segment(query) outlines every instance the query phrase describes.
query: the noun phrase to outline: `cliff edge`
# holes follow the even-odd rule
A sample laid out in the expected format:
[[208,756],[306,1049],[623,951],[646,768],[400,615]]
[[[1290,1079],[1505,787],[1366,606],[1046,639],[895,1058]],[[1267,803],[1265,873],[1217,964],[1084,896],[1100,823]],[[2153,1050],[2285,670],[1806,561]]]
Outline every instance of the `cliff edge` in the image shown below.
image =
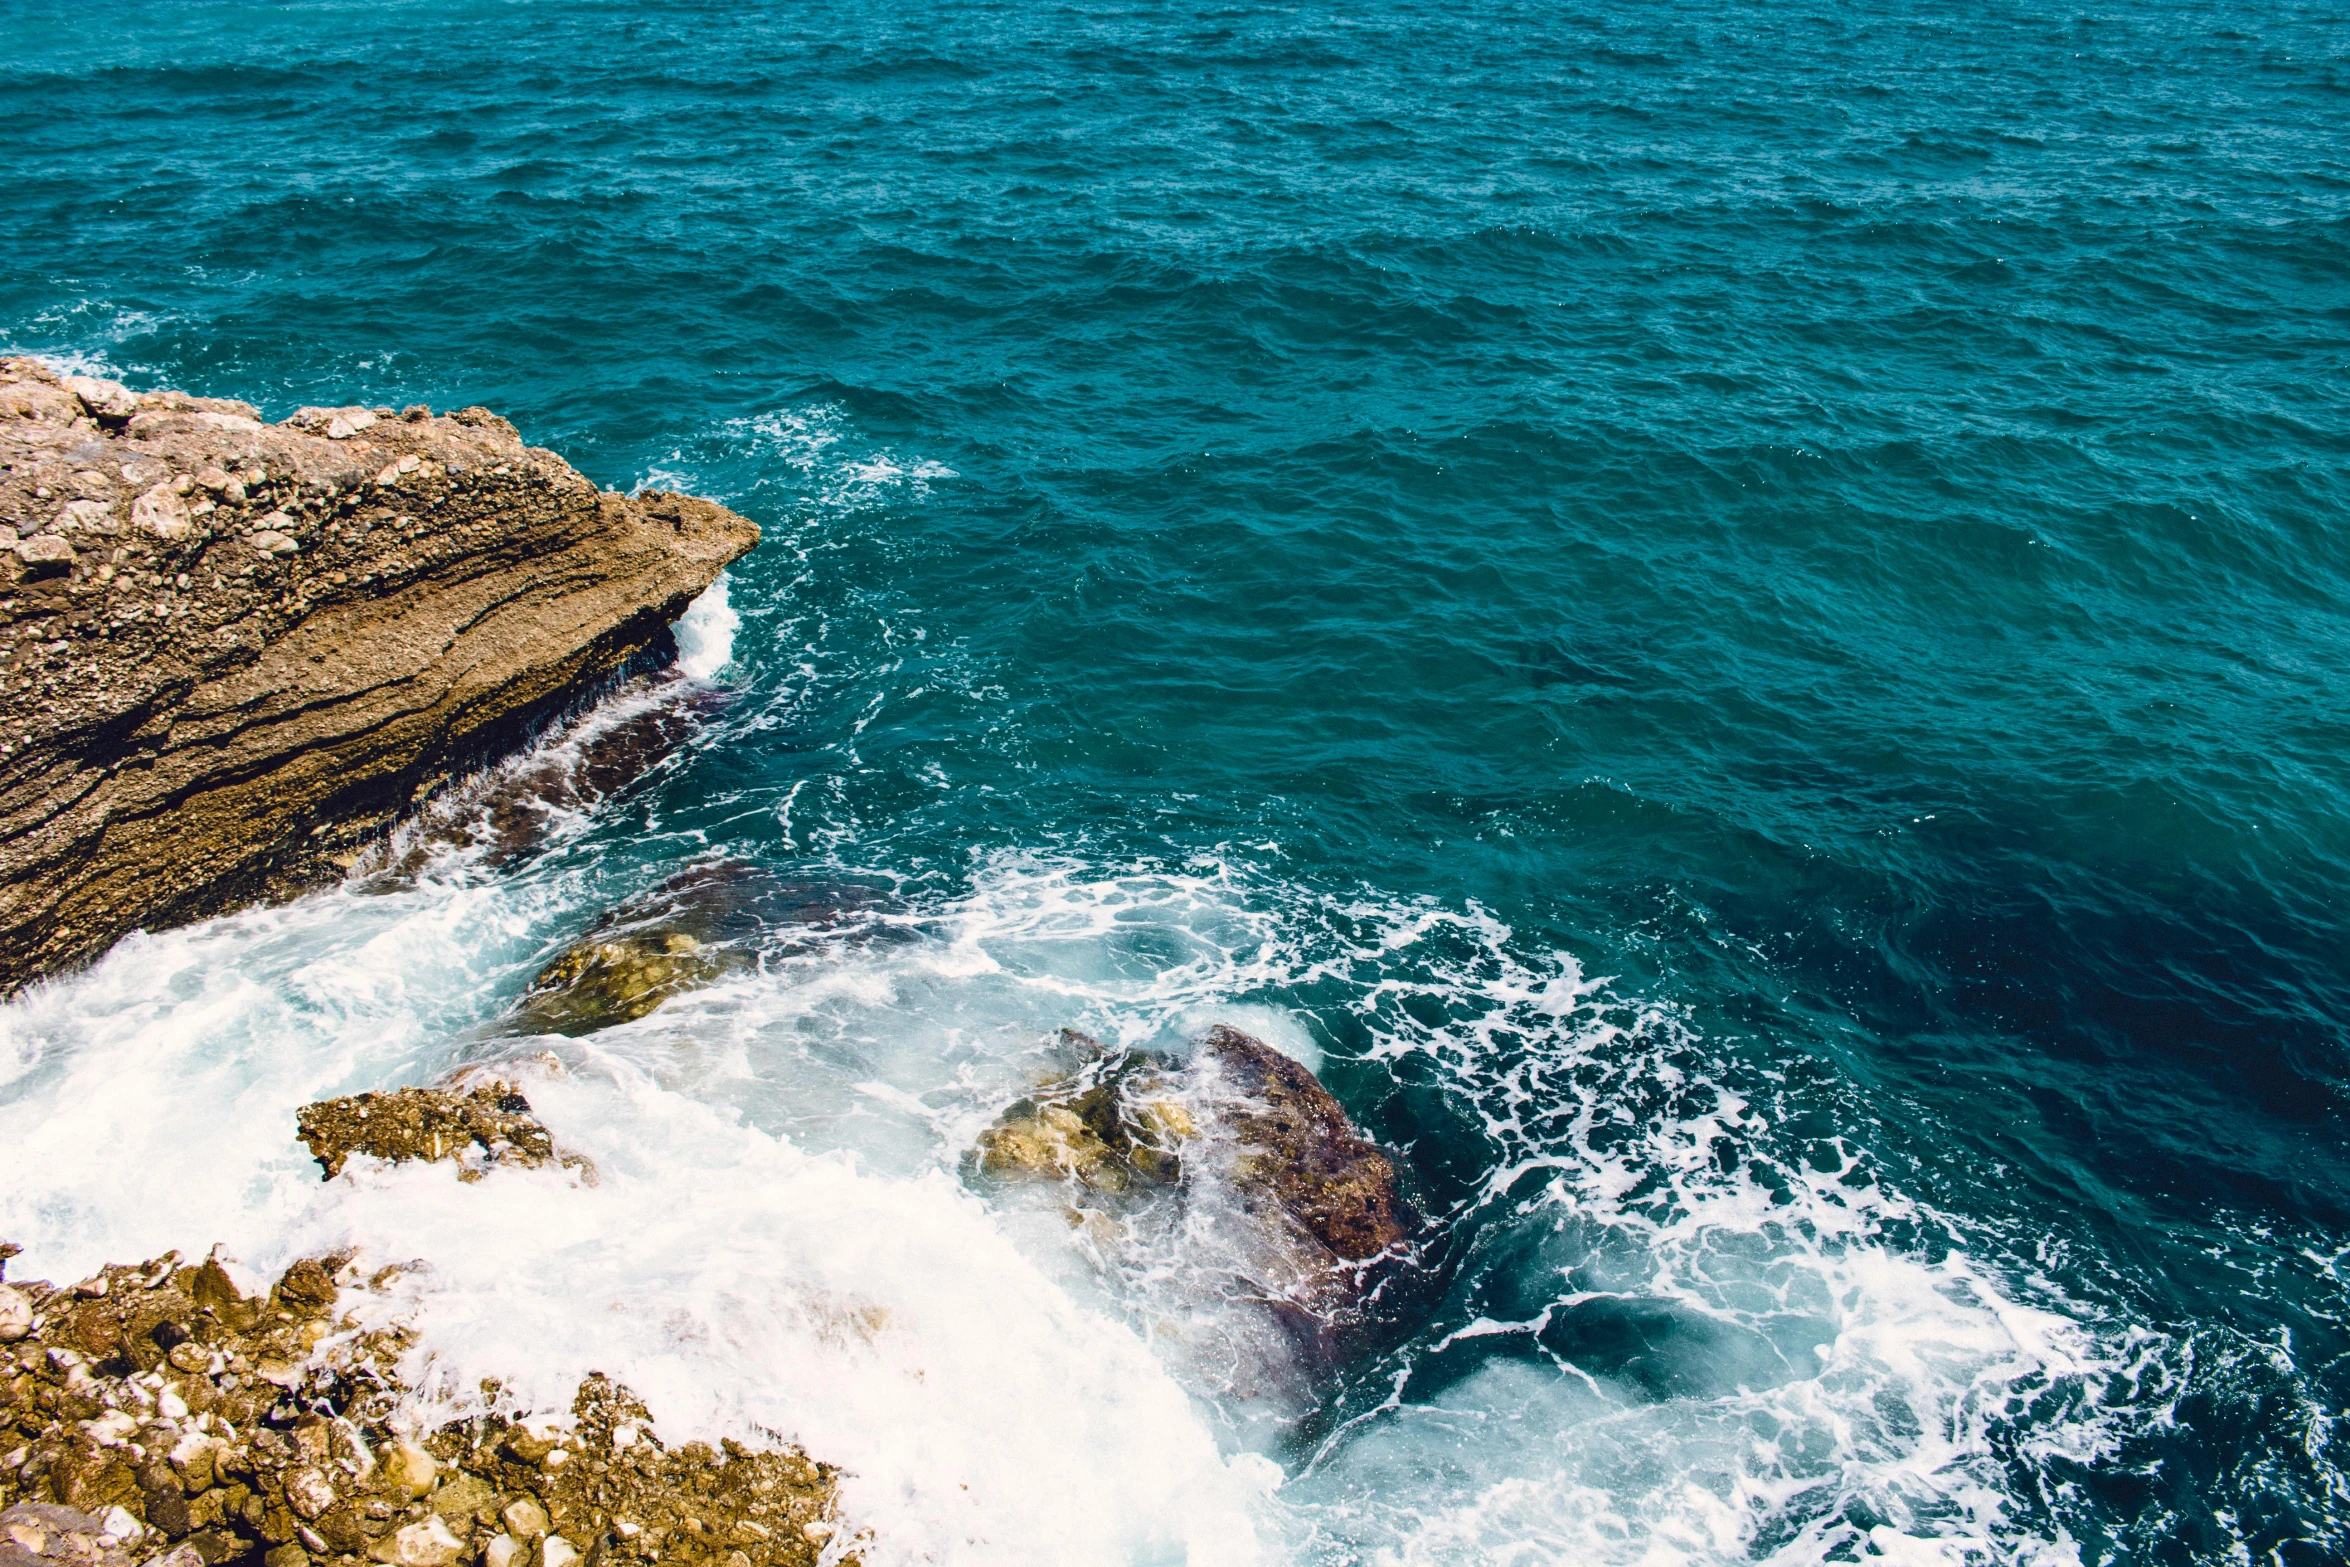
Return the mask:
[[308,408],[270,425],[249,405],[60,375],[32,359],[0,359],[0,995],[94,957],[131,929],[166,927],[334,879],[377,834],[448,778],[513,745],[540,719],[635,661],[669,652],[669,623],[759,536],[754,524],[713,503],[670,494],[609,494],[487,410]]

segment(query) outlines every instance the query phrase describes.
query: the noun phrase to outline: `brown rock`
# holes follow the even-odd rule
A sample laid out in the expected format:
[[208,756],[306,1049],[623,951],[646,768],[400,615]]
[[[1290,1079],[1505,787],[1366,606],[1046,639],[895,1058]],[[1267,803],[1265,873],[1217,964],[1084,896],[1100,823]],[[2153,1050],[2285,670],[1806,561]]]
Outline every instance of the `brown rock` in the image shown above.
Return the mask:
[[1140,1050],[1111,1055],[1089,1037],[1065,1029],[1062,1048],[1089,1058],[1074,1072],[1011,1106],[977,1141],[975,1168],[980,1175],[1001,1179],[1042,1178],[1070,1180],[1097,1193],[1122,1194],[1146,1184],[1163,1184],[1180,1178],[1182,1144],[1198,1134],[1192,1116],[1180,1099],[1172,1061]]
[[1417,1274],[1420,1219],[1401,1194],[1393,1162],[1362,1135],[1309,1069],[1247,1034],[1221,1025],[1208,1030],[1190,1062],[1138,1050],[1113,1054],[1083,1035],[1064,1030],[1061,1050],[1080,1065],[1009,1108],[978,1140],[967,1167],[976,1179],[1061,1181],[1067,1189],[1072,1223],[1087,1224],[1089,1209],[1189,1199],[1200,1182],[1225,1182],[1239,1197],[1244,1230],[1229,1237],[1253,1284],[1246,1293],[1277,1320],[1308,1371],[1325,1369],[1358,1354],[1376,1340],[1390,1283]]
[[1208,1031],[1201,1046],[1239,1096],[1226,1117],[1239,1141],[1250,1151],[1236,1164],[1235,1176],[1244,1187],[1264,1193],[1337,1258],[1360,1262],[1404,1246],[1418,1227],[1418,1219],[1398,1192],[1394,1167],[1385,1154],[1360,1136],[1344,1109],[1305,1066],[1251,1036],[1219,1024]]
[[28,537],[50,526],[63,489],[120,472],[137,495],[138,522],[94,511],[76,520],[73,541],[0,551],[0,992],[89,959],[129,929],[163,927],[334,879],[387,824],[414,811],[445,779],[512,745],[583,691],[668,648],[668,622],[758,535],[750,523],[711,503],[671,495],[605,495],[552,453],[524,447],[510,424],[480,409],[440,418],[380,418],[363,409],[310,410],[269,426],[246,404],[98,385],[71,388],[34,360],[0,361],[0,525]]
[[888,920],[899,908],[888,892],[851,880],[786,880],[749,861],[728,858],[691,865],[650,892],[621,905],[540,972],[511,1020],[521,1031],[579,1036],[647,1015],[672,997],[748,967],[753,948],[788,951],[820,941],[867,941],[900,933]]
[[708,948],[690,932],[674,929],[655,929],[582,940],[570,947],[536,977],[518,1013],[519,1024],[530,1031],[578,1036],[648,1015],[673,995],[707,984],[727,971],[729,954]]
[[78,1509],[41,1502],[20,1502],[0,1511],[0,1567],[129,1567],[129,1559],[120,1542],[105,1533],[98,1518]]
[[[395,1161],[458,1159],[460,1180],[479,1180],[484,1165],[504,1163],[534,1168],[555,1161],[586,1169],[586,1161],[559,1153],[545,1127],[532,1115],[527,1098],[504,1084],[488,1083],[466,1090],[411,1088],[317,1102],[297,1112],[298,1133],[322,1168],[324,1180],[337,1176],[353,1152]],[[306,1276],[296,1287],[311,1288]]]

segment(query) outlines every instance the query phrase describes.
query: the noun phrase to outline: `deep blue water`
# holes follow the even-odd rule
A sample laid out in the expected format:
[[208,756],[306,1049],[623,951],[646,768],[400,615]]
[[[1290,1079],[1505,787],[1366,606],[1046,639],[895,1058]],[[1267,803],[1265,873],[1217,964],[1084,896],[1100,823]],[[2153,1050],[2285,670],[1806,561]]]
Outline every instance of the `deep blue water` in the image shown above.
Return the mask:
[[[2008,1299],[2077,1325],[2076,1361],[1886,1417],[1893,1449],[1948,1422],[1975,1500],[1812,1476],[1688,1558],[1858,1559],[1938,1535],[1978,1559],[2309,1564],[2350,1559],[2350,1463],[2335,1425],[2350,1397],[2350,978],[2342,908],[2350,834],[2350,15],[2316,6],[1448,6],[469,4],[80,6],[0,4],[0,346],[287,411],[304,402],[490,404],[605,485],[673,484],[728,498],[768,531],[732,579],[744,703],[722,738],[650,786],[666,839],[611,825],[613,887],[656,877],[680,830],[759,858],[887,873],[951,902],[1012,855],[1109,875],[1203,874],[1280,931],[1281,952],[1229,996],[1304,1019],[1351,1109],[1406,1157],[1456,1256],[1425,1327],[1350,1384],[1284,1462],[1317,1514],[1301,1553],[1587,1560],[1530,1523],[1409,1546],[1359,1520],[1401,1486],[1447,1495],[1438,1443],[1349,1458],[1508,1363],[1659,1409],[1729,1397],[1712,1327],[1637,1304],[1662,1268],[1803,1208],[1802,1171],[1880,1193],[1868,1244],[1930,1270],[1960,1254]],[[1574,1026],[1512,989],[1562,954],[1610,984]],[[1455,922],[1404,948],[1373,927],[1422,904]],[[1672,1219],[1737,1196],[1753,1212],[1696,1241]],[[1692,1438],[1676,1470],[1704,1486],[1736,1466]],[[1594,1290],[1632,1306],[1577,1328]],[[1507,1443],[1462,1485],[1509,1478]],[[1726,1093],[1763,1120],[1707,1122]]]

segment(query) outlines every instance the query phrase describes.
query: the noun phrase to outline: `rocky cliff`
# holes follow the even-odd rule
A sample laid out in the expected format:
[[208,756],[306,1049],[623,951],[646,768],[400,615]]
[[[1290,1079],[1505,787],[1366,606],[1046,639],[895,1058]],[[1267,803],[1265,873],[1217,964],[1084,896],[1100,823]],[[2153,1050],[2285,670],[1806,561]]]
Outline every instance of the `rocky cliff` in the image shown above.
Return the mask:
[[628,666],[668,653],[668,624],[758,537],[756,526],[715,504],[676,495],[604,493],[552,452],[525,446],[512,425],[484,409],[306,408],[272,425],[247,404],[168,393],[141,394],[18,359],[0,361],[0,994],[94,956],[131,929],[163,927],[331,880],[368,840],[454,775],[512,744],[544,717]]

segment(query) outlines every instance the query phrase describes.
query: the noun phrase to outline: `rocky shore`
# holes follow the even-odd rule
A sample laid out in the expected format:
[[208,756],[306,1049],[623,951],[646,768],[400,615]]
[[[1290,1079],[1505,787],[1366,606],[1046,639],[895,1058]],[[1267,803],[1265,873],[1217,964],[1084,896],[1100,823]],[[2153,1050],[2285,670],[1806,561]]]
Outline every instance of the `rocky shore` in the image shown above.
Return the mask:
[[[591,1373],[564,1411],[509,1408],[492,1382],[474,1406],[501,1412],[456,1419],[424,1393],[393,1288],[422,1261],[382,1267],[348,1253],[301,1259],[272,1283],[251,1276],[217,1250],[193,1263],[177,1252],[75,1281],[0,1284],[0,1567],[620,1567],[826,1567],[859,1560],[875,1546],[840,1510],[840,1472],[790,1445],[664,1444],[646,1407],[613,1378]],[[1187,1056],[1107,1049],[1078,1033],[1061,1036],[1076,1068],[1009,1106],[970,1151],[970,1180],[1060,1193],[1076,1226],[1148,1202],[1236,1194],[1254,1260],[1244,1294],[1301,1353],[1293,1364],[1314,1376],[1364,1351],[1376,1334],[1383,1293],[1418,1265],[1421,1221],[1401,1192],[1394,1168],[1305,1067],[1236,1029],[1213,1027]],[[459,1181],[480,1182],[494,1167],[563,1165],[593,1183],[593,1166],[562,1147],[511,1083],[477,1066],[441,1086],[366,1093],[305,1106],[295,1127],[326,1180],[341,1179],[354,1159],[448,1164]]]
[[[0,1512],[0,1567],[73,1561],[92,1567],[193,1567],[223,1562],[350,1567],[566,1567],[665,1562],[677,1567],[797,1567],[856,1559],[836,1515],[836,1472],[793,1449],[663,1445],[644,1406],[611,1379],[591,1375],[568,1409],[428,1426],[399,1368],[408,1341],[398,1328],[366,1328],[365,1297],[397,1279],[396,1267],[365,1274],[346,1255],[301,1260],[268,1285],[216,1254],[193,1264],[174,1253],[136,1266],[110,1266],[75,1284],[0,1284]],[[502,1084],[467,1091],[413,1090],[325,1102],[303,1111],[300,1130],[329,1177],[354,1155],[455,1161],[478,1176],[478,1161],[536,1163],[561,1157],[521,1096]]]
[[678,495],[604,493],[553,453],[525,445],[512,425],[485,409],[306,408],[273,425],[248,404],[60,376],[34,359],[0,360],[0,800],[0,994],[92,958],[129,930],[169,926],[339,877],[387,826],[596,686],[669,651],[669,623],[758,537],[755,525],[712,503]]
[[[606,493],[486,410],[307,409],[268,425],[247,405],[62,377],[31,360],[0,360],[0,801],[0,995],[89,959],[129,931],[188,920],[344,876],[377,843],[365,884],[396,883],[455,848],[493,869],[532,851],[558,816],[593,810],[724,705],[726,693],[666,671],[670,622],[758,537],[753,525],[708,501]],[[841,1472],[788,1445],[666,1445],[628,1387],[591,1373],[564,1410],[514,1408],[492,1382],[456,1416],[441,1389],[428,1399],[391,1292],[430,1257],[389,1267],[349,1252],[302,1259],[268,1282],[214,1251],[107,1267],[81,1281],[0,1283],[0,1567],[833,1567],[876,1552],[840,1510]],[[1296,1412],[1329,1374],[1377,1346],[1424,1266],[1423,1227],[1390,1160],[1305,1066],[1246,1033],[1215,1025],[1181,1051],[1118,1050],[1064,1031],[1045,1070],[964,1151],[963,1178],[997,1205],[1031,1204],[1108,1252],[1165,1239],[1206,1283],[1198,1324],[1241,1391],[1273,1386]],[[676,998],[824,946],[923,940],[921,921],[889,888],[823,872],[796,878],[713,849],[604,915],[550,958],[451,1079],[311,1103],[291,1127],[329,1182],[384,1164],[439,1163],[470,1187],[502,1166],[558,1167],[588,1186],[598,1171],[559,1143],[511,1081],[521,1053],[651,1017]],[[593,693],[617,694],[496,767],[484,766]]]

